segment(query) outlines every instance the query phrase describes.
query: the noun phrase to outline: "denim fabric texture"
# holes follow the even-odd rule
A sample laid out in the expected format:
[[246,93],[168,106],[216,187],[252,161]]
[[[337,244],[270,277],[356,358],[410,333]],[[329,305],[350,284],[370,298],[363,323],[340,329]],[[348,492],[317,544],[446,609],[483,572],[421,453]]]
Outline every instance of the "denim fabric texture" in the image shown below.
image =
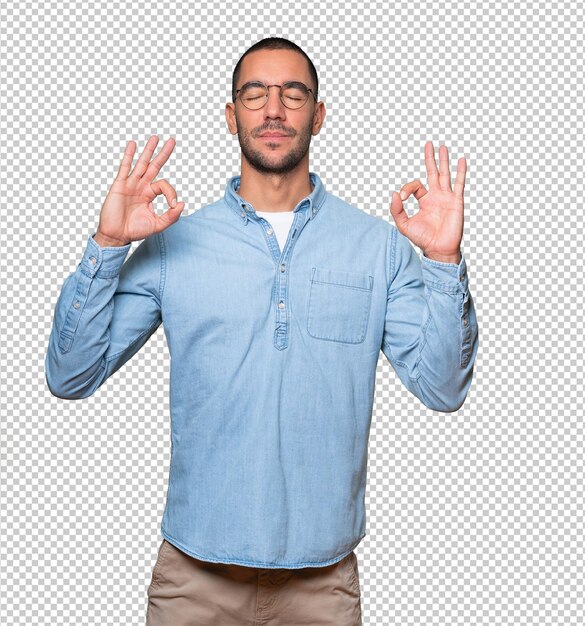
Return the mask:
[[386,220],[377,218],[327,192],[317,173],[309,172],[313,191],[297,204],[286,244],[281,251],[272,227],[238,193],[240,176],[229,178],[223,198],[181,218],[165,230],[142,241],[125,261],[131,245],[101,248],[90,234],[80,264],[65,280],[56,304],[45,364],[46,382],[54,396],[67,399],[87,398],[140,349],[162,322],[170,353],[171,458],[167,498],[161,525],[162,536],[188,554],[202,560],[260,567],[291,568],[329,565],[346,557],[366,534],[365,497],[368,440],[372,414],[377,361],[381,349],[404,386],[429,409],[451,413],[462,406],[471,383],[478,344],[477,321],[463,254],[458,265],[420,257],[408,239]]

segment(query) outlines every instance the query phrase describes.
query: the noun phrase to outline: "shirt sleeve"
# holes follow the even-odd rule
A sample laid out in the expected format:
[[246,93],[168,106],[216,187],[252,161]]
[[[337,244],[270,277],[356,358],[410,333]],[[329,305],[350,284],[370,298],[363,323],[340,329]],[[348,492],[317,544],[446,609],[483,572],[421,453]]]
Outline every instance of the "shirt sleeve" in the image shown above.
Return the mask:
[[115,372],[140,349],[161,323],[161,297],[163,280],[160,232],[143,240],[124,263],[131,244],[118,247],[101,247],[93,238],[93,234],[89,236],[83,256],[75,271],[66,278],[55,306],[45,365],[46,382],[52,394],[63,399],[77,399],[89,397]]
[[420,260],[411,242],[391,224],[391,230],[388,240],[388,290],[382,350],[405,387],[430,409],[445,412],[458,411],[466,398],[473,376],[473,367],[478,347],[478,329],[474,303],[469,289],[466,262],[462,252],[459,264],[439,262],[421,255]]

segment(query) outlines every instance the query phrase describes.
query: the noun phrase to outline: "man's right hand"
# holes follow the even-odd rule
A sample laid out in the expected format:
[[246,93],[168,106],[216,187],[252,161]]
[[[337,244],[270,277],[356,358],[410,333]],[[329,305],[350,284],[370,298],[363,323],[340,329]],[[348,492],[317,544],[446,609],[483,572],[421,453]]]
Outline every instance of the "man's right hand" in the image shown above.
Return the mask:
[[[101,210],[98,228],[93,238],[99,245],[105,247],[126,245],[133,241],[144,239],[167,228],[179,219],[181,213],[185,206],[185,202],[178,202],[173,208],[172,204],[178,200],[175,189],[164,179],[153,181],[169,157],[175,145],[175,139],[169,139],[155,158],[151,160],[155,148],[159,140],[158,136],[153,135],[149,139],[132,172],[130,171],[137,144],[131,140],[127,145],[117,176],[108,193]],[[163,193],[170,207],[159,217],[154,210],[153,200]]]

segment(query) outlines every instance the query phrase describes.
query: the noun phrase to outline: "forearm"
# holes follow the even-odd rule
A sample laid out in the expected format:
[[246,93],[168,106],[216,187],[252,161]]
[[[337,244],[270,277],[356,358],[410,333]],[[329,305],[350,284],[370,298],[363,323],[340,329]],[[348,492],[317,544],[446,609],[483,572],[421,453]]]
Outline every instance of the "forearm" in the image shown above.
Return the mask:
[[109,345],[109,327],[113,312],[111,302],[118,283],[118,273],[130,246],[114,250],[102,250],[97,243],[90,243],[89,239],[84,254],[75,271],[66,278],[55,307],[53,321],[45,363],[46,381],[52,393],[61,398],[77,399],[89,396],[100,383],[99,377],[106,375],[102,364],[103,356]]
[[425,405],[440,411],[455,411],[463,404],[472,380],[474,361],[478,346],[478,328],[475,307],[469,288],[465,262],[461,263],[462,256],[457,264],[439,261],[445,265],[437,265],[437,260],[423,256],[421,263],[423,276],[427,293],[424,336],[416,368],[417,383],[421,393],[421,399]]
[[431,259],[423,255],[419,258],[408,239],[392,227],[388,242],[388,262],[389,282],[384,337],[382,348],[405,387],[431,409],[445,412],[456,411],[463,403],[470,385],[477,346],[478,330],[473,300],[469,291],[466,263],[462,252],[458,264]]

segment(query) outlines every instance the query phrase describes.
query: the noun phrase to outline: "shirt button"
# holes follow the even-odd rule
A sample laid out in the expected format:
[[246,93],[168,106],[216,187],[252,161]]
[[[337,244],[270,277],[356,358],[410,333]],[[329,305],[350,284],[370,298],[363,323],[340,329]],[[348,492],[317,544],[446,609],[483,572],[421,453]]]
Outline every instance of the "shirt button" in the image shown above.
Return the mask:
[[80,303],[79,301],[75,301],[74,305],[73,305],[75,309],[78,309],[80,307]]
[[270,227],[267,231],[267,232],[269,235],[273,233],[272,227],[271,229]]
[[280,301],[278,306],[279,306],[280,309],[284,309],[285,306],[283,301]]
[[90,260],[90,261],[94,266],[96,263],[96,258],[92,256],[89,260]]
[[241,212],[242,217],[243,216],[245,216],[245,212],[243,209]]
[[464,317],[463,320],[464,325],[467,326],[468,324],[468,318],[466,317]]
[[282,272],[286,271],[285,270],[285,265],[283,262],[280,266],[281,273]]

